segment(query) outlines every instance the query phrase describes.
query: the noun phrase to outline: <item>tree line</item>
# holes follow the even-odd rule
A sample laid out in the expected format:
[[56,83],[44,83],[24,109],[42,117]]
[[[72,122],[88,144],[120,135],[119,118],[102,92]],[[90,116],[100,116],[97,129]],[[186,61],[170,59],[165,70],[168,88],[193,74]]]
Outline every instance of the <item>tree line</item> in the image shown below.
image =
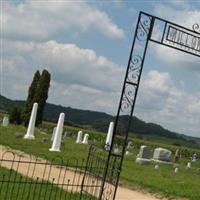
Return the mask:
[[37,126],[42,123],[43,114],[46,101],[48,97],[48,93],[50,85],[51,76],[49,72],[47,70],[43,70],[41,74],[38,70],[37,70],[34,75],[31,85],[30,85],[28,90],[28,94],[24,107],[22,108],[15,106],[13,106],[9,112],[10,122],[12,123],[19,124],[17,125],[22,124],[26,126],[28,125],[32,109],[34,102],[38,102],[38,108],[36,122],[36,126]]

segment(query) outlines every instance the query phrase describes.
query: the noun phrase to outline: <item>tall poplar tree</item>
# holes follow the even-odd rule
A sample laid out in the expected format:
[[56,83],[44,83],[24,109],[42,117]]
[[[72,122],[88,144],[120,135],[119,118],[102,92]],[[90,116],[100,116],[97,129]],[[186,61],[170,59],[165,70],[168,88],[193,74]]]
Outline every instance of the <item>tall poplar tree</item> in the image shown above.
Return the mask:
[[36,122],[36,126],[42,123],[43,114],[46,101],[48,97],[48,93],[50,85],[51,76],[49,72],[47,70],[43,70],[39,81],[38,82],[35,94],[33,100],[38,103],[38,108]]
[[36,71],[34,75],[33,80],[29,88],[28,92],[28,96],[25,104],[24,109],[22,113],[22,118],[24,122],[25,126],[29,125],[28,124],[32,109],[34,101],[34,97],[36,93],[38,86],[39,81],[41,76],[40,77],[40,72],[38,71]]

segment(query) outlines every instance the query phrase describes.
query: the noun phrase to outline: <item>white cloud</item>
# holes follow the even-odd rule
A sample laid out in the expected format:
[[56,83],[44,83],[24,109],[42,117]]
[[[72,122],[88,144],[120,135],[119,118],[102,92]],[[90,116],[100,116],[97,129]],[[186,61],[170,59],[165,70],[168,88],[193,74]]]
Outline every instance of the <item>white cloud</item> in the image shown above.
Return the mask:
[[[27,93],[27,88],[32,78],[33,73],[38,69],[47,68],[52,75],[52,82],[50,91],[49,100],[55,102],[55,103],[60,102],[60,104],[73,106],[96,110],[103,110],[103,106],[104,105],[108,105],[104,107],[108,112],[113,112],[119,97],[119,92],[121,89],[125,69],[102,56],[98,56],[94,50],[81,48],[73,44],[63,44],[52,41],[42,43],[26,42],[15,42],[7,40],[4,43],[4,65],[3,76],[8,78],[4,80],[3,94],[11,97],[17,99],[25,98]],[[107,102],[115,102],[114,106],[110,107],[110,103]],[[16,82],[20,87],[14,89]],[[26,87],[21,87],[23,84]]]
[[2,18],[3,22],[1,22],[3,27],[3,37],[14,39],[22,40],[39,41],[47,41],[53,38],[61,36],[66,37],[68,32],[73,33],[77,36],[79,32],[96,31],[110,38],[114,38],[119,39],[126,37],[124,31],[117,26],[105,12],[101,11],[94,7],[83,1],[78,1],[74,2],[70,1],[57,1],[38,1],[25,1],[18,4],[14,4],[10,2],[3,2],[3,13]]
[[200,100],[200,94],[191,94],[182,89],[177,88],[173,82],[169,73],[165,72],[160,72],[155,70],[151,70],[142,79],[140,91],[139,90],[138,104],[136,107],[136,112],[138,116],[145,120],[152,122],[159,123],[163,125],[170,130],[174,130],[175,131],[180,132],[191,135],[198,136],[199,132],[198,133],[200,121],[199,117],[200,113],[200,103],[199,98]]

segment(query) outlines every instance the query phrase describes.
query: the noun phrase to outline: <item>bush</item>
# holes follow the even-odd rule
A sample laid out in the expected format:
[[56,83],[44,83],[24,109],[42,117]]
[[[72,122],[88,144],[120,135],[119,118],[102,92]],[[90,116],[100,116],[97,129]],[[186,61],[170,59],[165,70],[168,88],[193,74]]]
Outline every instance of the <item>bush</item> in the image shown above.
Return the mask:
[[21,108],[14,106],[13,106],[10,111],[9,114],[10,122],[14,124],[17,124],[18,125],[22,123],[21,112],[22,114],[21,109]]

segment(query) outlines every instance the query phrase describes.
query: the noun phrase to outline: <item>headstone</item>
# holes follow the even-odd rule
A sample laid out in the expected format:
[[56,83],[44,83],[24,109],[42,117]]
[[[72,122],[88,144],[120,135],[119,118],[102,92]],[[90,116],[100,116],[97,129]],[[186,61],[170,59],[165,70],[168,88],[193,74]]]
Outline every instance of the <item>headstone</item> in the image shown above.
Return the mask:
[[30,119],[29,122],[29,123],[26,135],[25,134],[24,139],[28,139],[33,140],[35,139],[34,133],[35,127],[36,117],[37,115],[38,103],[34,103],[33,106]]
[[192,157],[192,162],[196,162],[197,160],[197,154],[195,152]]
[[125,153],[126,156],[130,156],[132,154],[127,150]]
[[114,126],[114,122],[110,122],[108,131],[105,144],[105,148],[108,152],[109,151],[111,146],[113,135]]
[[22,137],[24,136],[23,133],[16,132],[15,134],[15,138],[18,139],[24,138]]
[[172,152],[167,149],[161,148],[157,148],[154,150],[153,159],[156,160],[167,162],[170,162],[171,160],[171,156]]
[[159,165],[155,165],[154,169],[155,167],[155,169],[159,169]]
[[83,143],[82,142],[83,132],[81,131],[79,131],[77,135],[76,143],[79,144]]
[[5,117],[4,115],[2,125],[3,127],[7,127],[9,123],[9,119],[6,115]]
[[67,138],[71,137],[72,135],[73,134],[69,131],[65,131],[64,133],[64,137]]
[[187,165],[186,169],[187,167],[187,169],[191,169],[192,165],[191,167],[191,162],[188,162]]
[[151,152],[149,148],[145,145],[142,145],[140,148],[139,154],[138,154],[136,159],[136,163],[142,164],[146,164],[150,163],[151,159],[150,161],[151,156]]
[[133,148],[133,144],[132,141],[129,141],[127,147],[127,149],[129,149]]
[[84,137],[82,144],[88,144],[89,134],[85,134]]
[[61,113],[59,117],[59,120],[58,121],[56,130],[54,139],[52,145],[51,149],[48,150],[50,151],[55,151],[59,152],[60,150],[61,141],[62,137],[63,127],[64,123],[65,115],[64,113]]
[[180,169],[176,168],[174,170],[175,173],[178,173],[178,170]]
[[151,157],[151,152],[149,148],[150,147],[145,146],[147,145],[142,145],[140,148],[139,154],[139,158],[141,158],[150,159]]
[[57,127],[54,127],[53,129],[52,138],[51,136],[51,141],[53,141],[55,136],[56,130]]
[[117,155],[121,155],[122,152],[121,152],[119,148],[114,148],[114,154]]

